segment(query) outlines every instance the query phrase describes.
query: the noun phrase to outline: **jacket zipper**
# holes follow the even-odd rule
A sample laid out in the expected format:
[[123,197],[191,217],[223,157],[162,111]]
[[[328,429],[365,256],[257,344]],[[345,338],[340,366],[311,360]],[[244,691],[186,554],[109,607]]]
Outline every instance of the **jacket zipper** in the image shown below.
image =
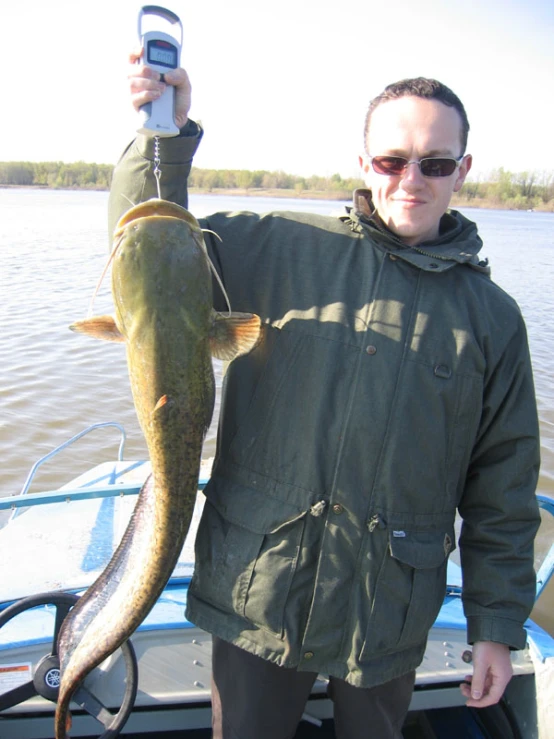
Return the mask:
[[379,513],[377,513],[371,517],[367,524],[369,532],[372,533],[374,532],[376,528],[382,529],[386,528],[386,523]]

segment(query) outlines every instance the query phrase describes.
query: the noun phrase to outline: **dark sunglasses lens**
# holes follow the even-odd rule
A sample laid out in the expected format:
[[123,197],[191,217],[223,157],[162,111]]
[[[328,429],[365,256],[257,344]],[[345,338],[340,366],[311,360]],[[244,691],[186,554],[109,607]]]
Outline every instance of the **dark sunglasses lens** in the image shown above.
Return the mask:
[[421,173],[427,177],[443,177],[451,175],[455,171],[457,162],[453,159],[447,158],[434,158],[425,158],[421,160],[420,165]]
[[388,175],[399,175],[403,173],[406,167],[408,160],[402,157],[386,156],[378,156],[372,158],[372,165],[375,172],[379,174]]

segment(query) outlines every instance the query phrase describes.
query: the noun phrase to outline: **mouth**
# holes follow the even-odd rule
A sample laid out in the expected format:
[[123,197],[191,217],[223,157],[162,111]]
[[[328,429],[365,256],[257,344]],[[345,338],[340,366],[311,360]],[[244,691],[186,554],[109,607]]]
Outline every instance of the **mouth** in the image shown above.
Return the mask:
[[404,207],[414,207],[424,205],[426,205],[426,201],[422,199],[414,198],[395,198],[394,202],[399,204]]
[[175,218],[185,221],[191,225],[196,226],[196,219],[186,210],[177,204],[167,201],[156,199],[151,199],[131,207],[127,212],[122,215],[117,224],[114,234],[114,238],[120,235],[128,225],[141,218],[156,217],[166,217]]

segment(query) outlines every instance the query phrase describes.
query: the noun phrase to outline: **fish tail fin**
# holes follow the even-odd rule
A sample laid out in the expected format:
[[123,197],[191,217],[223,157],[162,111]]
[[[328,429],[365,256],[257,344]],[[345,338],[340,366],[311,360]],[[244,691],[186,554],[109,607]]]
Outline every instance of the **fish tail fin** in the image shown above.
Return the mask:
[[210,348],[213,356],[222,360],[231,360],[252,350],[260,340],[261,332],[261,320],[256,314],[244,313],[231,313],[229,316],[214,312],[214,320],[210,340]]
[[66,696],[60,701],[59,699],[56,706],[55,719],[55,739],[68,739],[68,732],[70,731],[72,724],[72,717],[69,708],[69,700],[70,696]]
[[118,342],[124,342],[125,340],[118,328],[113,317],[108,315],[103,315],[89,318],[77,321],[69,326],[70,330],[78,333],[82,333],[97,339]]

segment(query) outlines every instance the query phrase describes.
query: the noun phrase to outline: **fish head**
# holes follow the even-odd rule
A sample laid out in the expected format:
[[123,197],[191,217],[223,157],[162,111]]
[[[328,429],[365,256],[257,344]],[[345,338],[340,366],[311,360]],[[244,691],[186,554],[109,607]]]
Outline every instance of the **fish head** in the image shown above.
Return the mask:
[[115,308],[115,318],[119,331],[128,340],[138,328],[163,316],[164,324],[175,320],[203,330],[211,314],[212,288],[208,256],[201,229],[195,217],[188,211],[177,204],[162,200],[154,199],[134,206],[121,217],[115,229],[112,268],[112,292]]
[[232,313],[230,307],[227,317],[213,310],[211,271],[226,297],[224,286],[210,261],[203,237],[203,231],[195,217],[186,209],[170,201],[152,199],[132,207],[120,219],[114,232],[114,244],[110,260],[112,267],[112,293],[116,316],[97,316],[73,323],[71,329],[103,340],[127,342],[128,351],[141,354],[155,336],[167,345],[174,345],[176,340],[189,345],[191,340],[206,344],[207,338],[211,354],[219,359],[229,361],[250,351],[258,344],[261,336],[261,322],[259,316],[248,313]]

